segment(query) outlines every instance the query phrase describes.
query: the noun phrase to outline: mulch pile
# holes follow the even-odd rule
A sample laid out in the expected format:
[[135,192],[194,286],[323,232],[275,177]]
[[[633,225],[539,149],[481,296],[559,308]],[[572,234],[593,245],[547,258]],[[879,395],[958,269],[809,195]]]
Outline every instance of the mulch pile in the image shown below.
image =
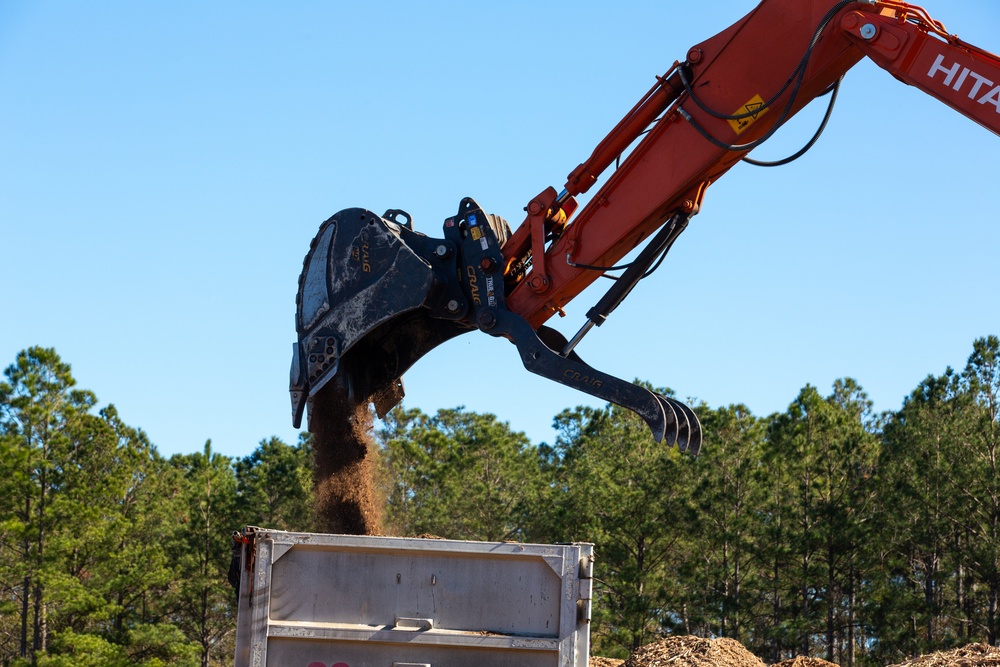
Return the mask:
[[1000,667],[1000,650],[987,644],[977,643],[956,649],[934,653],[912,659],[890,667]]
[[[591,656],[589,663],[590,667],[765,667],[764,663],[734,640],[726,638],[711,640],[690,636],[668,638],[637,649],[627,661]],[[1000,649],[981,643],[919,657],[888,667],[1000,667]],[[801,656],[770,665],[773,667],[839,667],[835,664],[821,659]]]
[[765,667],[764,663],[735,640],[728,638],[722,638],[711,640],[690,636],[671,637],[637,649],[623,664],[623,667],[697,667]]
[[792,659],[775,663],[770,667],[839,667],[836,663],[832,663],[819,658],[807,657],[798,656]]

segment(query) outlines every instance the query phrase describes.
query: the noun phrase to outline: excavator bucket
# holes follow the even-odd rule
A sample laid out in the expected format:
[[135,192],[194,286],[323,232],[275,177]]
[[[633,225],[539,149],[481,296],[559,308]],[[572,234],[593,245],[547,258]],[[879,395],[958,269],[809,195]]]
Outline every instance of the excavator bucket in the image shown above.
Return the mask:
[[448,244],[413,231],[409,215],[393,209],[382,216],[358,207],[337,212],[321,226],[304,260],[296,302],[296,328],[299,340],[294,344],[290,380],[293,422],[298,429],[308,400],[336,376],[346,385],[353,403],[373,402],[380,417],[402,399],[401,375],[420,357],[442,342],[471,329],[461,324],[456,314],[463,298],[450,277],[456,271],[454,249]]

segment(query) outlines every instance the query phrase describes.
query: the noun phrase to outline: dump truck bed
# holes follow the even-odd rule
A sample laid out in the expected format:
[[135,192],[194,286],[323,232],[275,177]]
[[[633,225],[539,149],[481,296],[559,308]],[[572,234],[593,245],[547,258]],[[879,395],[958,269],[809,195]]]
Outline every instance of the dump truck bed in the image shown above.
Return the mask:
[[242,551],[235,667],[275,665],[305,667],[460,667],[465,666],[586,667],[588,659],[593,547],[589,544],[550,545],[300,533],[248,528],[251,539]]

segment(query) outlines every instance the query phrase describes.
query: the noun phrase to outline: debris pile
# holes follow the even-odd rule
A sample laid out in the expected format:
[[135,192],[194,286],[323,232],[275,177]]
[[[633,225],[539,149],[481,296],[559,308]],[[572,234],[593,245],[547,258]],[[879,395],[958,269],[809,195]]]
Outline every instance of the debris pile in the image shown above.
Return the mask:
[[1000,649],[980,642],[963,647],[921,656],[890,667],[1000,667]]
[[589,657],[589,667],[620,667],[624,662],[623,660],[610,658],[598,657]]
[[[680,636],[665,639],[639,648],[626,661],[592,656],[589,661],[590,667],[765,667],[763,662],[734,640],[726,638],[711,640],[690,636]],[[1000,667],[1000,649],[983,643],[979,643],[922,656],[888,667]],[[799,656],[795,658],[775,663],[769,667],[839,667],[834,663],[817,658]]]
[[750,652],[738,642],[729,638],[721,638],[712,640],[689,636],[678,636],[665,639],[638,649],[623,663],[623,667],[697,667],[765,667],[764,663]]
[[838,665],[819,658],[798,656],[792,659],[782,661],[778,663],[774,663],[771,667],[838,667]]

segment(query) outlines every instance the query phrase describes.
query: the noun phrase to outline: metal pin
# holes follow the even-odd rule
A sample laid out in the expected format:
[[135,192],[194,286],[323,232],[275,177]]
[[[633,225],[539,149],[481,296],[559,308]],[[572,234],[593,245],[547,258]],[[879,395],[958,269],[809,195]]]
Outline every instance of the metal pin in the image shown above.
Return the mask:
[[578,332],[567,344],[561,352],[561,357],[567,357],[579,343],[588,332],[595,326],[595,322],[589,319]]

